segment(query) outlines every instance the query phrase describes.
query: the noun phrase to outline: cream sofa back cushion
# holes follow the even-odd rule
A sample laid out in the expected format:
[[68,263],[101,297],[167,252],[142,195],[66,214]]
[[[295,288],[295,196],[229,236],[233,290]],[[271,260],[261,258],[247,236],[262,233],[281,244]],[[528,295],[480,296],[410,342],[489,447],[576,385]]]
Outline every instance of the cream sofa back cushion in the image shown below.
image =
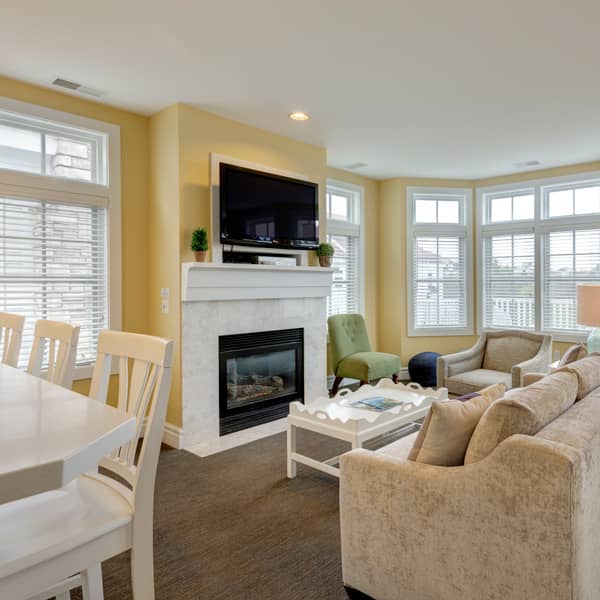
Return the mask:
[[593,353],[560,369],[559,372],[568,372],[576,375],[578,382],[578,387],[577,400],[580,400],[586,396],[592,391],[600,386],[600,353]]
[[474,431],[468,446],[465,458],[465,465],[480,461],[488,455],[505,439],[515,434],[533,435],[568,409],[575,401],[578,389],[577,377],[572,373],[561,371],[552,374],[525,388],[518,388],[508,391],[503,398],[493,403],[483,415]]
[[492,370],[506,372],[510,372],[513,366],[529,359],[535,356],[539,350],[541,342],[524,337],[504,335],[496,337],[488,335],[482,368]]

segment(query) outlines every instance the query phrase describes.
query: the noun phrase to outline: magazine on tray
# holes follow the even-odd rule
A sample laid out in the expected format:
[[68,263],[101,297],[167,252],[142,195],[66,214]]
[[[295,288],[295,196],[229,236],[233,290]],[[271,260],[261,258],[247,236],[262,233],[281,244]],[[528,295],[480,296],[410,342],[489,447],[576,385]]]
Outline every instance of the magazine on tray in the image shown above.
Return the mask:
[[380,396],[375,396],[367,398],[354,401],[350,406],[356,408],[369,408],[378,411],[384,411],[398,406],[403,404],[403,402]]

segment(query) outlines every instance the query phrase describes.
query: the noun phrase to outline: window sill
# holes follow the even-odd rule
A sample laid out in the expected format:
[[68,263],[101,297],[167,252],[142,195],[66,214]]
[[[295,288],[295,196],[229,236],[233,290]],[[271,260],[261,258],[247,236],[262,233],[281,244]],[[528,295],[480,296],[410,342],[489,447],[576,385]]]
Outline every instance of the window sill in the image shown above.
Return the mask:
[[438,328],[416,329],[411,328],[408,333],[408,337],[435,337],[468,336],[474,335],[473,329],[469,328]]

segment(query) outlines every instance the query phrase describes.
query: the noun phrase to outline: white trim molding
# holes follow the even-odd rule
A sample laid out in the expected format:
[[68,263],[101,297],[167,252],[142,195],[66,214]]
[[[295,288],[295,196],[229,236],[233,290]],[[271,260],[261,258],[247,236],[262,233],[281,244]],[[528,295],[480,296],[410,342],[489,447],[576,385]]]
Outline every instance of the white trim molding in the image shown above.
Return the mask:
[[[597,212],[588,212],[584,214],[575,214],[575,193],[573,193],[573,204],[571,213],[558,216],[551,216],[549,208],[549,194],[558,191],[600,186],[600,170],[557,177],[527,180],[495,186],[477,188],[476,193],[477,212],[476,235],[477,260],[476,269],[477,279],[481,292],[478,299],[477,322],[478,333],[495,329],[485,323],[485,297],[484,246],[485,240],[492,236],[530,234],[534,240],[534,325],[529,330],[551,335],[555,341],[572,342],[584,342],[587,336],[587,330],[552,329],[544,326],[544,312],[545,266],[549,258],[545,255],[548,234],[556,232],[569,232],[593,229],[600,230],[600,198]],[[530,218],[491,222],[491,201],[497,198],[534,195],[534,211]],[[581,277],[572,277],[579,282]],[[573,258],[576,252],[573,248]],[[518,327],[513,323],[512,328]]]
[[316,298],[329,296],[331,289],[332,277],[334,270],[330,268],[242,264],[236,263],[182,263],[182,302],[249,300],[253,299]]
[[[107,208],[106,253],[108,309],[108,327],[119,331],[122,327],[122,247],[120,126],[0,96],[0,108],[7,123],[45,133],[55,134],[62,132],[66,135],[81,135],[86,139],[96,137],[98,144],[95,166],[98,184],[49,175],[30,173],[7,169],[0,169],[0,193],[12,197],[27,198],[45,201]],[[90,378],[93,366],[89,365],[80,365],[75,368],[75,380]]]
[[[409,337],[430,336],[457,336],[472,335],[474,330],[474,305],[472,251],[473,243],[472,210],[472,188],[436,187],[407,187],[406,194],[407,236],[406,245],[407,267],[407,311],[408,333]],[[464,255],[464,261],[465,321],[464,325],[433,327],[416,327],[414,321],[414,300],[413,291],[415,287],[414,258],[414,242],[417,235],[436,237],[445,236],[462,238],[462,251]],[[420,197],[432,200],[456,200],[459,204],[458,223],[442,223],[438,222],[424,223],[416,223],[415,201]]]

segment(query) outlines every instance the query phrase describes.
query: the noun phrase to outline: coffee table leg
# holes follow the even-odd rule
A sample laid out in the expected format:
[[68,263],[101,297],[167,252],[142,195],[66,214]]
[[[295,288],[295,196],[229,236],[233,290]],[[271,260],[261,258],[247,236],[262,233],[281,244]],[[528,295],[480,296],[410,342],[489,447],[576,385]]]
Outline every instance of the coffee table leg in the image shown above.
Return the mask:
[[288,424],[287,429],[287,477],[292,478],[296,477],[296,464],[292,457],[292,453],[296,453],[296,428],[293,424]]

